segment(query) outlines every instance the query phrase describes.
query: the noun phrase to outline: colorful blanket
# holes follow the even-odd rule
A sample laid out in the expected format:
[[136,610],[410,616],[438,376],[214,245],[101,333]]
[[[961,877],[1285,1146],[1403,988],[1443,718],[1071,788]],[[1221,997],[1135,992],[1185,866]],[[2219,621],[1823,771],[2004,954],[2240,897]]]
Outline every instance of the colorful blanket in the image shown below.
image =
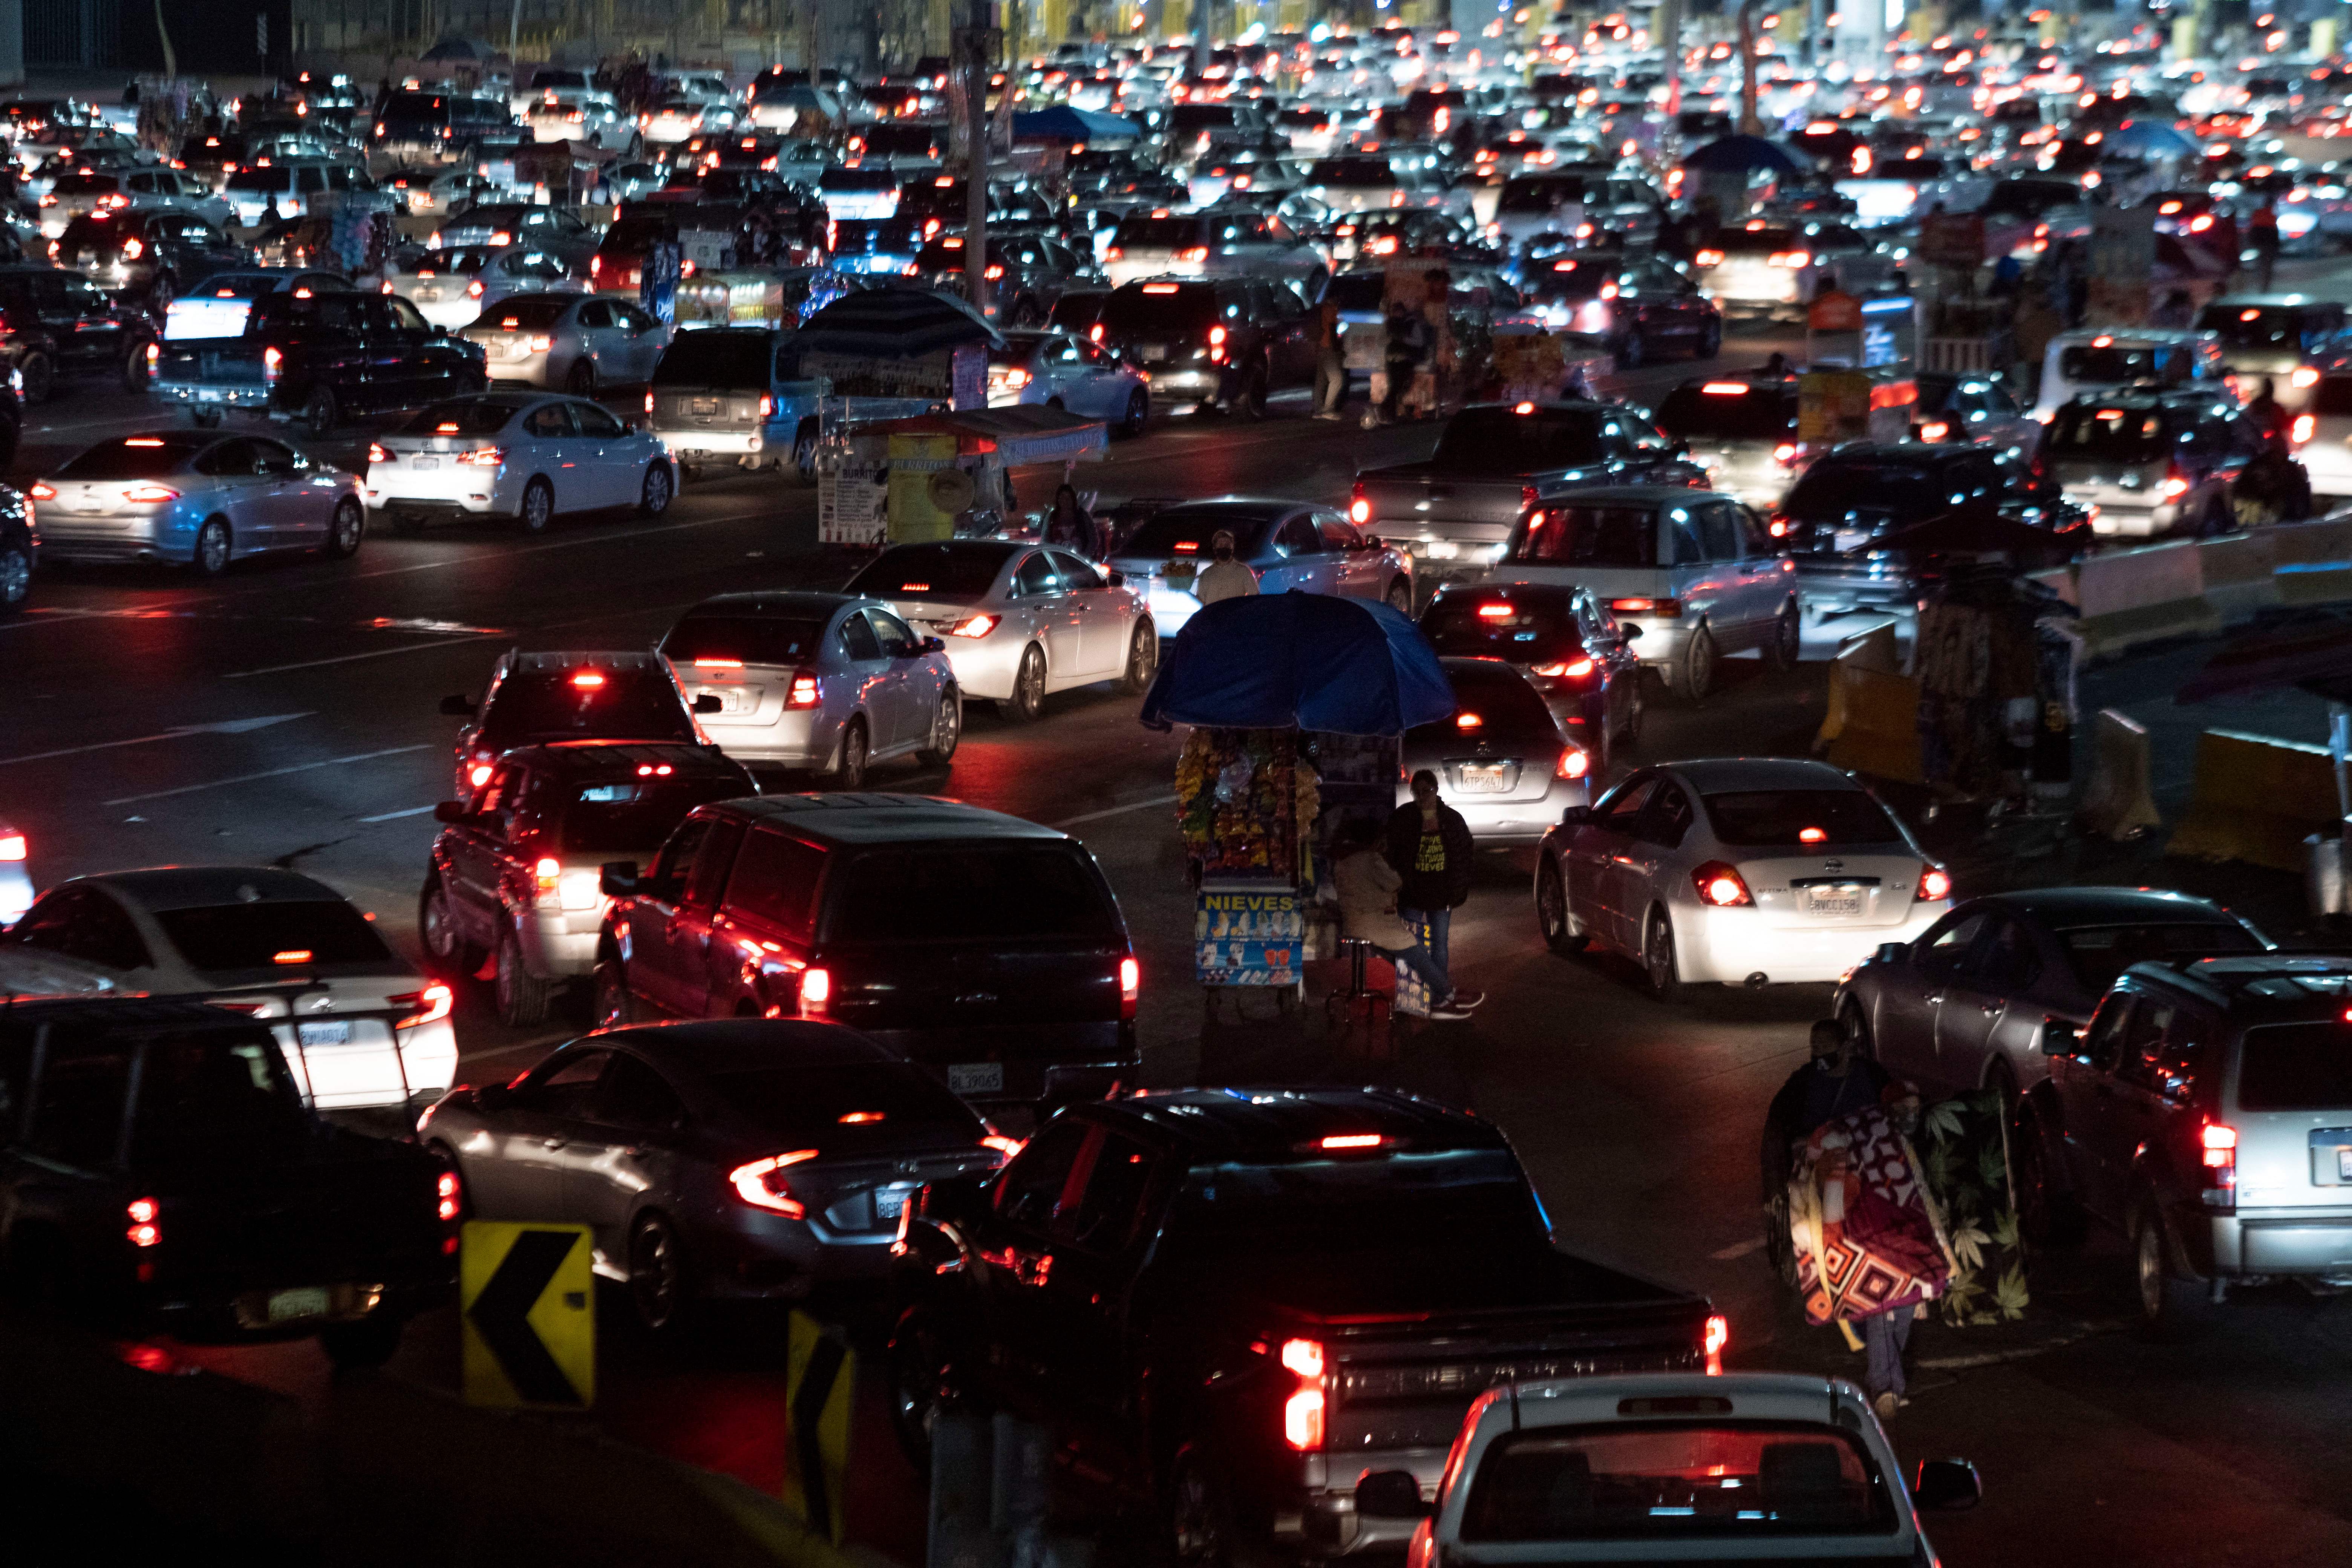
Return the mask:
[[1797,1151],[1790,1185],[1791,1234],[1796,1252],[1799,1287],[1809,1321],[1856,1321],[1937,1297],[1955,1273],[1942,1227],[1911,1146],[1884,1109],[1873,1106],[1822,1124]]

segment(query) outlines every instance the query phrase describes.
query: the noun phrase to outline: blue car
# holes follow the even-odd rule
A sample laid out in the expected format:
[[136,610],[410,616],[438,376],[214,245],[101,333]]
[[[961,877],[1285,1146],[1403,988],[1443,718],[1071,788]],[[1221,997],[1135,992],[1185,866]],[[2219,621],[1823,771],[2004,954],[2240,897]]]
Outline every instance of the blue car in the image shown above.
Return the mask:
[[1386,603],[1410,616],[1413,601],[1411,558],[1405,552],[1362,533],[1336,509],[1296,500],[1230,496],[1174,505],[1151,514],[1111,554],[1109,564],[1123,575],[1128,586],[1144,591],[1152,620],[1162,637],[1172,637],[1202,605],[1193,590],[1201,571],[1212,562],[1213,539],[1221,530],[1234,534],[1236,559],[1250,568],[1263,595],[1296,591],[1339,595]]

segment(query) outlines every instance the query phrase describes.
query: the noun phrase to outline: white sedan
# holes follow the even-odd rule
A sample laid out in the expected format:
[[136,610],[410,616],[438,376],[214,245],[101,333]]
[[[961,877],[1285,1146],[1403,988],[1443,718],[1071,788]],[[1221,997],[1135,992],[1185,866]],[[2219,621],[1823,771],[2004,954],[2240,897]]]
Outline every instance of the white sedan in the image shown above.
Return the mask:
[[589,291],[554,253],[533,244],[513,244],[499,247],[466,245],[419,253],[383,283],[383,291],[409,300],[432,325],[453,331],[470,325],[484,312],[515,294]]
[[542,531],[555,514],[633,506],[646,516],[664,512],[675,492],[675,476],[663,443],[595,403],[577,397],[495,393],[435,403],[371,446],[362,495],[370,510],[389,515],[396,529],[412,530],[429,519],[494,516],[514,520],[528,532]]
[[1685,983],[1748,984],[1835,981],[1886,942],[1912,942],[1951,908],[1951,880],[1872,795],[1835,767],[1806,759],[1736,758],[1693,761],[1638,771],[1590,808],[1570,808],[1543,841],[1536,872],[1535,900],[1540,931],[1554,952],[1570,952],[1597,942],[1641,963],[1652,994],[1666,1001]]

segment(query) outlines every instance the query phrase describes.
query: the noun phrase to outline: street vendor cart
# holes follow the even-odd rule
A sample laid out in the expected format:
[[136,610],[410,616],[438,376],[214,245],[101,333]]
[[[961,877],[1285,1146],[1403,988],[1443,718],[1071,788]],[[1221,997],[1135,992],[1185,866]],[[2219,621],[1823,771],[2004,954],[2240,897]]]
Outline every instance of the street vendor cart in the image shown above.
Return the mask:
[[840,431],[832,462],[820,469],[820,543],[869,546],[998,534],[1013,517],[1012,469],[1040,465],[1059,465],[1066,477],[1078,461],[1100,461],[1107,444],[1106,424],[1042,405],[933,413],[848,424]]

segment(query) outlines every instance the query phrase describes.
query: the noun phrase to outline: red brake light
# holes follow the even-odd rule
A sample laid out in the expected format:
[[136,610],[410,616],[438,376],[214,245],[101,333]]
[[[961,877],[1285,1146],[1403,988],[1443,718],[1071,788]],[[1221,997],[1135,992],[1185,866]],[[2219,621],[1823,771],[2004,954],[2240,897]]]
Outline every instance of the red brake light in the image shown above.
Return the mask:
[[2212,1168],[2221,1168],[2234,1163],[2234,1154],[2239,1136],[2236,1129],[2224,1125],[2209,1123],[2201,1128],[2200,1141],[2203,1151],[2203,1164]]
[[950,629],[950,636],[976,638],[986,637],[999,622],[1000,616],[983,614],[972,616],[958,623]]
[[2295,388],[2306,388],[2315,384],[2321,376],[2316,367],[2300,366],[2293,371],[2290,377],[2291,385]]
[[1123,1001],[1130,1002],[1136,1000],[1139,992],[1139,963],[1132,955],[1121,958],[1118,968],[1118,978],[1120,993]]
[[830,972],[823,968],[811,968],[804,971],[801,977],[800,1000],[802,1012],[822,1011],[829,1005],[832,988]]
[[1707,1374],[1720,1376],[1722,1355],[1729,1343],[1729,1327],[1727,1317],[1719,1314],[1707,1317],[1703,1330],[1702,1349],[1706,1358]]
[[397,1007],[414,1007],[418,1010],[397,1020],[394,1025],[395,1030],[408,1028],[442,1019],[449,1016],[454,1005],[454,994],[447,984],[434,982],[415,992],[394,995],[387,998],[388,1005]]
[[1568,679],[1581,679],[1589,677],[1593,673],[1595,667],[1594,661],[1588,658],[1569,662],[1560,672]]
[[1320,1380],[1325,1370],[1324,1350],[1320,1342],[1306,1340],[1292,1340],[1283,1342],[1280,1352],[1281,1364],[1300,1377]]
[[1580,748],[1571,746],[1563,749],[1556,768],[1556,777],[1568,780],[1577,780],[1586,777],[1591,766],[1589,754]]
[[1801,844],[1816,844],[1825,841],[1827,836],[1824,830],[1817,827],[1808,826],[1800,830],[1799,837]]
[[753,1162],[735,1168],[728,1178],[743,1202],[795,1218],[805,1218],[805,1206],[793,1195],[784,1178],[775,1173],[787,1167],[816,1158],[819,1151],[808,1148]]
[[1322,1343],[1308,1340],[1290,1340],[1283,1342],[1278,1355],[1283,1367],[1306,1384],[1287,1398],[1284,1411],[1284,1436],[1290,1448],[1303,1452],[1319,1448],[1324,1442],[1326,1398],[1323,1387],[1326,1362]]
[[1361,487],[1358,486],[1349,504],[1349,514],[1351,521],[1360,526],[1368,523],[1371,517],[1371,509],[1368,499],[1362,492]]
[[12,833],[0,837],[0,862],[24,862],[27,857],[27,841],[26,836],[20,833]]
[[1712,382],[1703,384],[1702,391],[1704,395],[1724,396],[1745,396],[1750,389],[1747,384],[1736,382]]
[[774,400],[772,394],[763,393],[761,397],[759,410],[760,416],[763,420],[772,417],[774,413]]
[[1952,884],[1949,874],[1938,868],[1929,867],[1924,869],[1919,881],[1916,896],[1917,901],[1935,901],[1950,897]]
[[1464,730],[1474,730],[1483,727],[1483,717],[1476,712],[1465,712],[1457,714],[1455,721],[1458,728]]
[[815,707],[820,700],[818,679],[811,674],[800,674],[793,677],[786,702],[786,707],[795,709]]
[[303,949],[290,949],[273,952],[272,963],[278,965],[298,965],[310,963],[314,956],[314,950]]
[[1662,618],[1678,618],[1683,611],[1680,601],[1670,598],[1629,597],[1612,600],[1610,606],[1612,613],[1653,616]]
[[602,673],[592,671],[583,671],[574,675],[571,679],[571,684],[577,689],[593,689],[601,688],[606,683],[606,679]]
[[33,499],[41,500],[54,500],[58,493],[54,488],[43,480],[33,485],[27,493]]
[[1209,332],[1208,342],[1213,346],[1223,344],[1227,339],[1226,330],[1221,325],[1213,325]]
[[980,1141],[982,1147],[993,1150],[1008,1160],[1018,1154],[1025,1146],[1025,1140],[1020,1140],[992,1132]]
[[380,444],[372,442],[369,447],[367,459],[371,465],[387,462],[389,458],[387,452]]
[[152,1197],[142,1197],[131,1201],[126,1207],[126,1215],[131,1223],[126,1231],[126,1237],[134,1247],[148,1248],[160,1245],[160,1204]]
[[1736,868],[1727,863],[1716,861],[1704,864],[1693,873],[1694,885],[1702,901],[1716,908],[1748,907],[1754,903],[1749,891]]
[[443,1223],[453,1222],[459,1217],[459,1186],[457,1177],[452,1173],[444,1171],[436,1177],[436,1217]]
[[2315,426],[2315,416],[2309,414],[2296,416],[2292,425],[2290,437],[2293,444],[2299,447],[2308,443],[2312,438]]
[[2178,475],[2167,477],[2158,489],[2158,500],[2168,501],[2177,500],[2189,489],[2189,479]]
[[143,504],[163,504],[179,499],[180,492],[168,487],[155,484],[142,484],[127,487],[122,493],[125,501]]
[[542,857],[534,863],[533,873],[536,890],[542,896],[555,893],[560,888],[562,868],[560,860],[552,857]]
[[1489,619],[1507,619],[1514,614],[1513,606],[1506,603],[1493,603],[1480,605],[1476,612],[1478,617]]

